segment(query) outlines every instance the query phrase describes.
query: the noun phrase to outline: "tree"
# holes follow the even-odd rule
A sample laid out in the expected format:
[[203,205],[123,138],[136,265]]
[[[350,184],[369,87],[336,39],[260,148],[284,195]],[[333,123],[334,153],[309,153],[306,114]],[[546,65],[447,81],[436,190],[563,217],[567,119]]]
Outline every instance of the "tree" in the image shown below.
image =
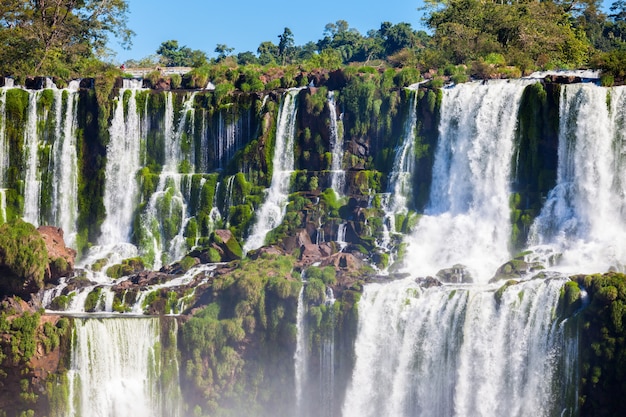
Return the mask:
[[262,65],[266,65],[270,64],[275,63],[278,58],[279,54],[279,48],[274,44],[270,41],[265,41],[260,44],[256,52],[259,54],[259,61]]
[[163,65],[168,67],[181,66],[189,66],[198,67],[207,63],[207,58],[205,53],[200,50],[193,50],[185,46],[180,47],[177,40],[169,40],[162,43],[156,53],[162,57]]
[[482,59],[492,53],[501,54],[506,58],[506,62],[517,66],[522,69],[533,69],[537,67],[577,67],[583,64],[587,58],[590,46],[583,31],[575,29],[569,6],[548,1],[538,2],[522,2],[500,3],[477,0],[449,0],[444,3],[440,3],[427,19],[427,23],[434,31],[433,41],[435,49],[441,50],[450,61],[460,64]]
[[80,64],[85,60],[104,53],[110,35],[116,36],[124,47],[129,47],[133,33],[127,26],[128,5],[126,0],[2,0],[0,10],[0,56],[1,70],[6,73],[36,74],[43,73],[73,72],[80,71]]
[[214,51],[219,54],[218,55],[217,62],[221,61],[231,54],[234,50],[234,48],[229,47],[225,44],[217,44],[217,45]]
[[237,63],[241,65],[245,65],[256,64],[258,63],[258,59],[254,53],[250,51],[247,51],[237,54]]
[[283,66],[290,59],[293,52],[294,46],[294,37],[292,31],[287,27],[285,26],[283,34],[279,35],[278,55],[282,60]]

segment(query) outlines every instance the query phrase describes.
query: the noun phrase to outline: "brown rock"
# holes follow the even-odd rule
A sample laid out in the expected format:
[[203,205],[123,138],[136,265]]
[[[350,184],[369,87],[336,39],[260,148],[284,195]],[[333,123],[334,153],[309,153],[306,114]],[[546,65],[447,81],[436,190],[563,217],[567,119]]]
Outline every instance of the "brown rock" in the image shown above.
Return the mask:
[[313,244],[312,243],[308,244],[302,245],[301,251],[301,255],[300,259],[302,263],[302,265],[306,266],[321,261],[322,257],[322,253],[320,249],[319,245]]
[[69,275],[74,269],[76,253],[74,249],[67,247],[64,241],[64,234],[61,228],[50,226],[39,226],[38,230],[46,245],[50,261],[47,276],[49,280],[56,280],[61,277]]

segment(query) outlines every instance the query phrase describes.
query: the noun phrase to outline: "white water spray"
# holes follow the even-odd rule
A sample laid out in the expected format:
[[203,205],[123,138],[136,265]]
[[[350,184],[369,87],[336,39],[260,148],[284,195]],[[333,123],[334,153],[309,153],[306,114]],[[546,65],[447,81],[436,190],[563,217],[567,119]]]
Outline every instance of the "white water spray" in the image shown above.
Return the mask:
[[244,245],[245,252],[256,249],[263,245],[267,234],[281,223],[285,213],[289,190],[290,176],[294,169],[294,145],[295,127],[297,112],[297,96],[302,88],[289,89],[284,96],[277,118],[276,139],[273,160],[273,172],[270,187],[267,192],[267,198],[257,212],[256,221],[251,234]]
[[329,117],[330,125],[330,139],[332,159],[331,166],[331,187],[338,196],[343,196],[345,189],[345,172],[342,167],[342,163],[344,154],[343,143],[344,145],[343,126],[341,119],[337,114],[334,91],[328,91],[328,98]]
[[[99,240],[100,245],[113,245],[119,243],[128,243],[130,239],[132,220],[138,197],[138,187],[136,175],[140,168],[140,153],[141,143],[144,139],[141,127],[141,120],[136,103],[136,88],[124,89],[120,90],[109,130],[110,139],[107,148],[107,161],[105,175],[104,205],[107,215],[101,227],[102,234]],[[129,91],[128,106],[126,113],[124,107],[124,94]]]
[[556,187],[550,192],[540,215],[533,224],[529,238],[531,244],[548,246],[554,251],[563,255],[557,269],[574,273],[591,273],[605,271],[612,267],[624,271],[626,260],[626,227],[624,221],[626,217],[626,135],[623,128],[626,121],[626,89],[619,87],[608,89],[589,84],[565,85],[561,93],[559,136],[559,162]]
[[561,375],[559,366],[564,340],[563,332],[553,316],[564,280],[534,280],[515,285],[504,291],[499,303],[494,295],[495,287],[437,287],[422,289],[411,278],[382,285],[372,284],[366,286],[359,305],[359,328],[355,347],[356,363],[342,412],[343,417],[388,417],[421,416],[490,417],[501,415],[519,417],[552,416],[562,405],[559,401]]
[[509,205],[509,184],[514,135],[519,105],[523,91],[530,81],[497,81],[485,84],[475,82],[462,84],[443,91],[439,142],[435,155],[430,201],[426,213],[421,219],[416,229],[409,238],[407,270],[424,276],[435,275],[440,269],[459,264],[467,266],[476,281],[486,282],[497,268],[509,257],[507,246],[510,234]]

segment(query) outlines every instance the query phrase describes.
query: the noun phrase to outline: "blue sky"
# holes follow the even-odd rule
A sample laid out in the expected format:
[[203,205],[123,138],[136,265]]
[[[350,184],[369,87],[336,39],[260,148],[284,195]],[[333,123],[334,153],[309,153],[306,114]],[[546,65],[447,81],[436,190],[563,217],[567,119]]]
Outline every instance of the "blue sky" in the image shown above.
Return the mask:
[[318,0],[311,2],[292,0],[265,0],[261,1],[245,0],[128,0],[130,10],[128,26],[136,33],[131,50],[122,50],[116,40],[112,40],[108,46],[117,53],[114,61],[120,63],[128,59],[139,59],[155,53],[162,42],[171,39],[179,40],[179,45],[204,51],[211,57],[215,57],[214,49],[217,44],[225,44],[235,49],[234,54],[250,50],[254,52],[262,41],[278,42],[278,36],[288,26],[294,34],[295,43],[299,45],[322,38],[325,25],[342,19],[364,34],[371,29],[378,29],[383,21],[395,23],[408,22],[415,29],[423,29],[422,20],[423,12],[416,9],[424,4],[419,0]]

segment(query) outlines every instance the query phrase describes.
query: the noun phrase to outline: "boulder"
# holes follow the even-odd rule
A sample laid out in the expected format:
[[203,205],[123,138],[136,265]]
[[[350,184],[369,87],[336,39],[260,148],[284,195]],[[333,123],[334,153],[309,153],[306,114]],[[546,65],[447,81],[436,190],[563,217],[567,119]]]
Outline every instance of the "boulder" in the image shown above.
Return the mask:
[[302,245],[301,250],[301,254],[300,259],[302,266],[307,266],[322,260],[323,256],[319,246],[315,244],[310,243]]
[[321,267],[330,265],[334,266],[336,270],[342,270],[346,273],[356,273],[360,271],[364,266],[365,262],[350,253],[344,253],[340,252],[332,255],[323,259],[321,263]]
[[436,276],[441,282],[446,283],[472,283],[473,281],[471,274],[464,265],[459,264],[455,264],[450,268],[446,268],[441,270],[437,272]]
[[431,276],[426,276],[428,277],[420,277],[415,280],[417,284],[424,288],[438,287],[443,285],[439,280]]
[[241,259],[243,255],[243,251],[241,246],[230,230],[220,229],[213,232],[211,239],[214,246],[222,256],[222,260],[227,262],[232,260]]
[[48,269],[46,273],[46,279],[55,282],[61,277],[70,275],[74,269],[76,254],[75,250],[66,246],[64,239],[64,233],[61,228],[50,226],[40,226],[37,230],[43,239],[45,243],[48,252],[49,262]]
[[539,262],[526,262],[525,260],[517,258],[509,261],[498,268],[493,278],[488,282],[493,283],[502,280],[507,280],[521,278],[530,273],[544,269],[544,266]]

